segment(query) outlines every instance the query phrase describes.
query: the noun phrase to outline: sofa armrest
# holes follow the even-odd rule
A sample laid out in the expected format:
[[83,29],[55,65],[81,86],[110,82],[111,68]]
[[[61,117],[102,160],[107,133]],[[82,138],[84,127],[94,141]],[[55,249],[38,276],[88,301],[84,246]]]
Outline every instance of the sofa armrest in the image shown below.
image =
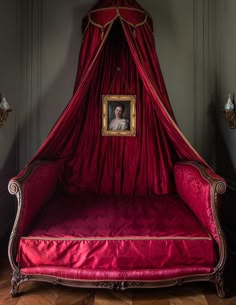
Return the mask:
[[226,184],[223,178],[219,177],[211,170],[196,162],[186,161],[176,163],[174,171],[176,188],[179,196],[189,207],[199,220],[205,227],[214,239],[220,244],[220,236],[222,233],[220,225],[218,218],[219,212],[219,194],[223,194],[226,189]]
[[19,236],[26,233],[29,226],[32,222],[34,218],[41,209],[50,199],[54,195],[57,184],[59,179],[60,173],[60,167],[58,162],[39,161],[35,161],[20,172],[19,175],[15,177],[10,180],[8,185],[8,189],[10,193],[16,195],[18,203],[18,207],[17,214],[13,230],[13,234],[17,234]]

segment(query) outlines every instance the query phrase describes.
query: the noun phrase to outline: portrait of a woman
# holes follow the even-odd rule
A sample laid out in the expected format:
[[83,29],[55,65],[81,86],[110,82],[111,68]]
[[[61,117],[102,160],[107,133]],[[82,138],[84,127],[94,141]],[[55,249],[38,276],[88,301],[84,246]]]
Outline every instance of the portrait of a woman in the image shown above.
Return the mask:
[[114,114],[112,119],[110,120],[108,129],[113,131],[118,130],[129,130],[129,120],[125,118],[124,117],[125,109],[125,105],[122,103],[120,103],[116,105],[113,112]]

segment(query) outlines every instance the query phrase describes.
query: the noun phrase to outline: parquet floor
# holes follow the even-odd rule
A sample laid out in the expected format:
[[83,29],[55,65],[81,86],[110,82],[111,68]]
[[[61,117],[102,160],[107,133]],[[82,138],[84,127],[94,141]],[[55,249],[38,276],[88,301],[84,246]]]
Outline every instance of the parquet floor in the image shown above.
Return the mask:
[[[215,286],[210,283],[196,283],[186,284],[182,286],[156,289],[132,290],[123,292],[119,292],[107,290],[101,290],[83,289],[60,286],[55,286],[51,284],[38,282],[26,283],[21,285],[20,289],[23,293],[14,299],[9,295],[10,289],[10,284],[11,270],[8,261],[5,257],[3,260],[0,260],[0,305],[236,305],[236,281],[228,279],[227,282],[229,297],[221,300],[216,294]],[[231,278],[233,278],[234,268],[228,268],[231,273]]]

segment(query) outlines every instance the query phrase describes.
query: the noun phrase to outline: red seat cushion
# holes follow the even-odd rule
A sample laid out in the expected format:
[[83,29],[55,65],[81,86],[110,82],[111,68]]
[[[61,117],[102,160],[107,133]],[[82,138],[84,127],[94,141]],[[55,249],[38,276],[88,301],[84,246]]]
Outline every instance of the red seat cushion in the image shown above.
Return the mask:
[[213,240],[193,214],[175,194],[162,196],[148,197],[123,197],[97,196],[88,194],[74,197],[66,196],[56,199],[46,206],[35,222],[31,230],[27,236],[21,238],[18,255],[18,261],[21,268],[58,266],[57,267],[99,271],[118,270],[156,270],[168,268],[208,268],[213,270],[216,259]]

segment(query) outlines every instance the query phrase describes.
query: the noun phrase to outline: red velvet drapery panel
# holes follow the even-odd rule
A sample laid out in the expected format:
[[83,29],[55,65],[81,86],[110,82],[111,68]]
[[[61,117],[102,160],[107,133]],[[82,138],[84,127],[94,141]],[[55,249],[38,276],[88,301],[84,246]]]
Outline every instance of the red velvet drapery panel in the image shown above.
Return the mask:
[[[115,194],[163,194],[172,192],[175,188],[173,178],[173,166],[178,159],[198,160],[202,163],[206,163],[191,146],[181,133],[175,122],[158,61],[150,25],[147,18],[141,18],[141,12],[123,9],[115,10],[116,14],[105,24],[98,26],[100,10],[90,13],[90,20],[86,29],[81,50],[74,95],[63,113],[47,138],[33,159],[63,160],[65,164],[64,179],[64,188],[70,192],[88,192]],[[102,94],[135,94],[137,98],[137,137],[101,137],[102,107]],[[109,14],[110,10],[102,10],[102,22]],[[121,72],[116,71],[118,66]]]
[[164,82],[155,49],[155,45],[152,34],[146,23],[141,27],[137,28],[134,36],[132,27],[124,22],[122,22],[125,35],[135,62],[145,87],[152,97],[153,106],[154,110],[157,114],[158,118],[161,122],[161,124],[170,138],[180,159],[197,160],[208,166],[206,163],[185,138],[176,124],[172,110],[168,98]]
[[[89,89],[85,97],[86,108],[84,113],[78,113],[78,117],[83,123],[73,158],[67,163],[66,170],[66,180],[68,183],[68,190],[75,192],[82,192],[86,191],[99,193],[116,194],[159,194],[172,192],[174,190],[173,183],[173,166],[177,158],[176,154],[163,127],[158,119],[157,114],[153,109],[151,96],[144,86],[137,69],[122,31],[120,23],[118,21],[113,26],[90,83]],[[102,94],[135,94],[137,102],[137,137],[101,137]]]

